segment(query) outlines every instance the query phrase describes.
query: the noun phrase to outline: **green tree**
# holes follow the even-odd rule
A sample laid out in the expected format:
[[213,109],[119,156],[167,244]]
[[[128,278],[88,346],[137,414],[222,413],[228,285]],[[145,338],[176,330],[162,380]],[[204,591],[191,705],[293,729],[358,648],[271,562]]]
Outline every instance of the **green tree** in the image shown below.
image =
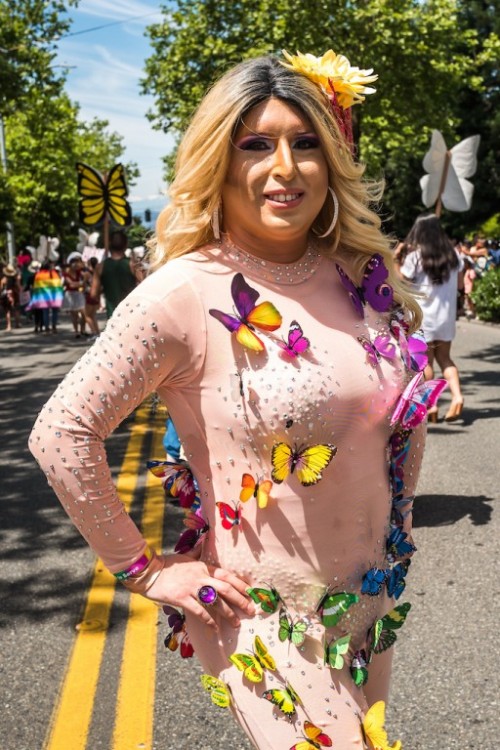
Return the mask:
[[476,133],[482,137],[478,155],[478,170],[473,179],[475,190],[471,211],[466,214],[456,214],[448,218],[450,226],[458,235],[476,229],[497,213],[500,205],[500,82],[499,71],[500,49],[500,0],[485,2],[481,0],[462,0],[460,4],[459,23],[461,29],[475,28],[478,35],[478,44],[475,51],[476,70],[478,85],[474,86],[464,84],[459,94],[458,105],[461,119],[457,132],[461,138]]
[[[9,158],[9,173],[7,181],[15,203],[13,220],[18,244],[36,244],[40,234],[59,236],[63,242],[72,240],[78,225],[78,202],[75,163],[82,160],[100,171],[106,171],[121,158],[124,149],[122,139],[118,134],[107,132],[108,123],[104,120],[94,120],[90,123],[80,122],[78,118],[78,106],[72,103],[64,93],[55,98],[35,96],[25,103],[25,109],[6,119],[7,147]],[[136,165],[130,164],[127,171],[130,181],[138,175]]]
[[65,15],[67,8],[76,4],[75,0],[64,3],[57,0],[3,0],[0,6],[0,114],[5,115],[21,108],[24,100],[35,89],[41,92],[56,94],[60,91],[63,81],[62,73],[53,66],[57,41],[69,28],[71,20]]
[[[459,93],[466,85],[472,92],[481,87],[481,80],[475,55],[479,48],[478,31],[473,24],[458,23],[461,4],[456,0],[361,0],[355,3],[339,0],[261,0],[257,4],[251,0],[177,0],[176,4],[163,9],[164,21],[149,30],[154,52],[147,62],[143,89],[155,97],[155,107],[150,116],[156,127],[179,136],[185,128],[201,95],[225,70],[241,60],[261,54],[278,53],[283,49],[321,54],[329,47],[346,55],[355,66],[374,67],[379,76],[377,95],[360,107],[353,108],[359,155],[367,163],[369,175],[376,177],[386,176],[387,189],[383,212],[389,228],[403,235],[423,207],[420,201],[419,177],[422,173],[421,160],[428,146],[431,130],[437,126],[452,141],[460,125]],[[172,164],[172,153],[167,159],[167,168]]]

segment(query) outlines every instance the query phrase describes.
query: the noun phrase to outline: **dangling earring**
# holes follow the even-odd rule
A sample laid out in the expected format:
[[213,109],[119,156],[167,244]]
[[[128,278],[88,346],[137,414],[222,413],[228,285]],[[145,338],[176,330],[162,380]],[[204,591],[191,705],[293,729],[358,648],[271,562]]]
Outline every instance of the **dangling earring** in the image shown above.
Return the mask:
[[332,198],[334,205],[334,212],[332,220],[328,228],[324,233],[317,235],[320,238],[324,238],[328,236],[333,230],[337,222],[338,218],[339,208],[339,204],[338,199],[332,187],[328,187],[328,190]]
[[219,202],[212,213],[212,217],[211,222],[213,232],[215,240],[220,240],[221,236],[220,231],[220,220],[219,216],[220,204]]

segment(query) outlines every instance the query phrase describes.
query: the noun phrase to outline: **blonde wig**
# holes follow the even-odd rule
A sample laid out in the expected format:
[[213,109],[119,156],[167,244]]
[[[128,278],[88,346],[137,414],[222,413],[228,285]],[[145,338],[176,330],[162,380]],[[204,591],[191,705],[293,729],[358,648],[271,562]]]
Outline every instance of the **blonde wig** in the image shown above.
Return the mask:
[[[303,75],[289,70],[273,57],[260,57],[239,64],[223,76],[209,91],[196,111],[179,147],[175,171],[176,175],[169,191],[171,201],[160,214],[156,227],[156,234],[150,245],[149,257],[152,269],[157,268],[170,259],[181,256],[207,244],[215,243],[211,221],[213,213],[220,205],[222,189],[231,156],[232,138],[245,115],[255,106],[271,98],[276,98],[299,110],[308,118],[320,140],[329,171],[329,183],[336,193],[339,203],[339,217],[333,232],[324,240],[314,240],[321,252],[330,257],[335,256],[348,262],[358,283],[369,256],[378,251],[384,258],[397,301],[404,305],[410,314],[412,330],[420,325],[421,311],[415,300],[395,274],[388,239],[382,234],[380,217],[369,207],[382,196],[382,185],[363,181],[364,166],[355,162],[333,115],[328,98],[318,86]],[[311,230],[320,236],[331,223],[333,205],[329,195]]]

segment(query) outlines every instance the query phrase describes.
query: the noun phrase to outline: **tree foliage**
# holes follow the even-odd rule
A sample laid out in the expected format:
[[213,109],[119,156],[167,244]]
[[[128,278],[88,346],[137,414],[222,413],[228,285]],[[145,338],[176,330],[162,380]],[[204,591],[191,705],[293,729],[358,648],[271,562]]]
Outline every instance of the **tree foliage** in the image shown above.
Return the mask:
[[[4,0],[0,5],[0,111],[5,125],[8,165],[7,175],[0,167],[0,229],[11,219],[13,223],[17,245],[37,244],[39,235],[57,235],[74,250],[78,224],[78,200],[75,161],[85,161],[100,171],[107,171],[122,156],[124,149],[121,136],[108,131],[108,121],[95,119],[91,122],[82,122],[79,117],[79,109],[64,92],[65,71],[53,65],[58,39],[68,31],[71,21],[64,13],[76,0],[66,3],[53,0]],[[131,182],[138,174],[136,164],[127,167],[128,178]]]
[[[157,127],[178,136],[184,131],[197,104],[208,87],[229,68],[242,60],[261,54],[278,53],[283,49],[321,54],[329,47],[346,55],[355,66],[374,67],[379,76],[376,95],[354,111],[358,151],[372,177],[385,176],[387,188],[382,211],[388,227],[403,235],[423,208],[420,197],[419,179],[422,174],[421,162],[429,143],[432,128],[440,129],[451,146],[461,136],[478,132],[474,122],[466,122],[461,96],[484,102],[488,97],[486,81],[487,73],[493,74],[493,61],[498,39],[493,30],[488,11],[498,3],[470,3],[463,0],[360,0],[355,3],[344,0],[269,0],[178,0],[163,9],[163,22],[149,28],[154,53],[147,62],[143,89],[155,96],[155,107],[150,116]],[[484,6],[482,25],[478,25],[472,5]],[[172,166],[172,153],[167,159],[167,168]]]
[[[101,172],[109,170],[110,166],[120,159],[124,149],[121,138],[118,134],[107,132],[107,121],[95,119],[91,122],[80,122],[78,116],[78,106],[72,103],[64,93],[55,98],[35,97],[24,110],[6,119],[6,124],[9,165],[8,183],[14,198],[15,206],[13,219],[17,244],[36,243],[40,234],[60,237],[64,240],[76,234],[78,223],[78,201],[75,162],[81,161],[87,162]],[[138,174],[135,165],[128,165],[128,177],[132,179]]]

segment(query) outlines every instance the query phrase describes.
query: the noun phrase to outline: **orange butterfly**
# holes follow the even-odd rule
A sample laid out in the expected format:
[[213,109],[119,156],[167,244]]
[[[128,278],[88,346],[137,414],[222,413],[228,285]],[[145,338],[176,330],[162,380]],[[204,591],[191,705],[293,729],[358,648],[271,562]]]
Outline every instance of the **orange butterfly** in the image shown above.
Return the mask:
[[240,493],[240,500],[243,502],[247,502],[251,497],[255,497],[257,500],[259,508],[266,508],[268,503],[270,492],[274,483],[269,480],[262,481],[256,480],[249,474],[245,473],[242,477],[242,489]]

